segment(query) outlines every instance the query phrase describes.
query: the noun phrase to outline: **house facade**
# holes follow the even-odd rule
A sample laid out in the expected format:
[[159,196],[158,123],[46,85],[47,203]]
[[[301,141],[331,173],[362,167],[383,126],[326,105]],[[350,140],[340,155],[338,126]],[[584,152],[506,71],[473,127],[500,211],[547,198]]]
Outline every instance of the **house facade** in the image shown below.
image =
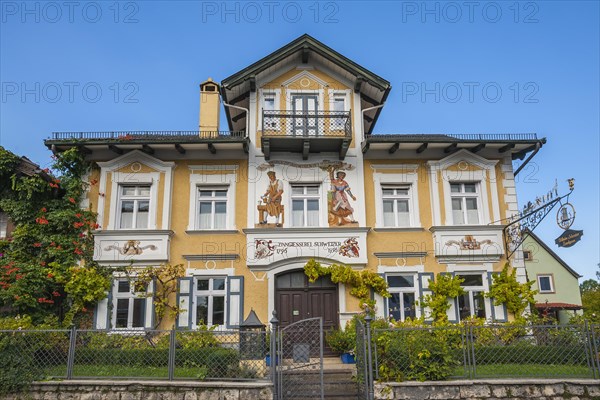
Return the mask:
[[533,282],[532,288],[538,292],[535,296],[536,303],[535,307],[540,315],[550,318],[561,324],[566,324],[574,315],[582,315],[582,302],[579,281],[580,275],[555,253],[551,248],[532,232],[528,232],[523,243],[524,261],[528,279]]
[[[502,322],[508,318],[505,307],[483,297],[494,273],[500,272],[507,260],[502,221],[519,212],[512,161],[523,158],[546,143],[534,134],[412,135],[403,134],[383,135],[373,133],[392,84],[306,34],[218,83],[210,79],[201,84],[199,129],[188,132],[55,133],[45,144],[56,153],[77,146],[93,164],[89,192],[81,204],[98,213],[95,259],[103,265],[145,267],[168,263],[185,265],[185,277],[180,279],[175,301],[183,310],[174,321],[164,321],[161,328],[192,328],[201,323],[237,328],[252,308],[264,324],[269,321],[274,311],[283,326],[309,317],[322,317],[326,328],[341,326],[362,310],[358,300],[350,294],[350,288],[323,278],[314,283],[309,283],[302,269],[310,258],[327,265],[335,263],[376,272],[387,280],[391,297],[385,300],[374,293],[377,315],[399,320],[428,314],[416,302],[429,292],[428,283],[438,272],[463,276],[466,295],[450,300],[449,319],[456,322],[471,315]],[[156,325],[152,301],[133,292],[125,277],[115,274],[111,291],[96,309],[95,326],[100,329],[150,328]],[[510,259],[521,281],[527,280],[521,251]],[[229,129],[220,131],[219,119],[223,109]]]

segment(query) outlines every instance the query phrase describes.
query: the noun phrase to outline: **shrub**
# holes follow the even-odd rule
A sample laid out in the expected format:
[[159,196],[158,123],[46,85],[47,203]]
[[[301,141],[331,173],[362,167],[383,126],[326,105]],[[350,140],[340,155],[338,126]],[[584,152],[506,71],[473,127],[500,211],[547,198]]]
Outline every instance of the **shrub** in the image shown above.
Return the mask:
[[410,321],[396,324],[405,325],[403,329],[391,329],[380,331],[376,337],[377,355],[379,362],[379,378],[385,381],[422,380],[444,380],[450,377],[455,367],[461,365],[463,358],[462,338],[464,330],[459,326],[435,327],[425,327],[422,321]]
[[39,369],[34,368],[33,353],[23,336],[19,334],[4,332],[0,332],[0,358],[3,364],[0,370],[0,394],[4,394],[14,392],[19,392],[27,388],[36,379],[41,377]]

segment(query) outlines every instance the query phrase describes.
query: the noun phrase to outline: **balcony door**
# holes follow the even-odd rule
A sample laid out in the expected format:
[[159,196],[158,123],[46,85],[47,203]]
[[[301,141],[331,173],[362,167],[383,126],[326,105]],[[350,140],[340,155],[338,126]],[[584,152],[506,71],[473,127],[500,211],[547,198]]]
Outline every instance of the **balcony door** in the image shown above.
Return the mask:
[[292,134],[295,136],[314,136],[318,134],[318,119],[316,118],[318,107],[318,95],[298,94],[292,95],[293,119],[293,130]]

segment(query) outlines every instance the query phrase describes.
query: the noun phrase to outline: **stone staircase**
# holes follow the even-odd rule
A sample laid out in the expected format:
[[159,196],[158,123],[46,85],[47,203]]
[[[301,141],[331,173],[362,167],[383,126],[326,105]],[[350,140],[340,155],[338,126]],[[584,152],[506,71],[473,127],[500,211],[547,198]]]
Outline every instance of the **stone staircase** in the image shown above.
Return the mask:
[[[323,373],[324,391],[325,399],[333,399],[337,400],[348,399],[356,400],[358,396],[358,388],[354,376],[356,372],[355,364],[343,364],[339,357],[327,357],[323,359]],[[287,399],[302,400],[315,399],[315,394],[319,394],[319,371],[304,370],[293,371],[285,372],[283,377],[285,385],[290,387],[290,393],[283,397]]]

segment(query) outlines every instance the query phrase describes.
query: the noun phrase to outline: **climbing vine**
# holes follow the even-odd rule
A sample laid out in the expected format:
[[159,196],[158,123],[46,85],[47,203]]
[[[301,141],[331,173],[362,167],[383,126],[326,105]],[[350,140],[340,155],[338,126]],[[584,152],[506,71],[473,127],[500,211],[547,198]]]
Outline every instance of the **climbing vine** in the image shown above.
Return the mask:
[[530,289],[534,282],[529,282],[521,283],[516,280],[516,269],[512,269],[508,261],[504,266],[501,273],[493,276],[493,280],[490,286],[490,291],[485,294],[486,297],[493,298],[495,305],[506,304],[507,311],[513,314],[517,318],[522,317],[524,312],[530,304],[534,304],[537,291]]
[[0,146],[0,209],[6,213],[15,226],[11,239],[0,241],[0,305],[7,316],[30,315],[36,325],[50,316],[56,317],[64,325],[70,325],[75,319],[85,324],[91,317],[91,307],[104,296],[109,284],[108,273],[93,261],[94,241],[92,231],[98,228],[95,213],[80,208],[80,202],[90,184],[83,180],[89,170],[89,166],[77,149],[71,149],[53,157],[52,173],[49,168],[31,175],[19,173],[18,166],[23,160]]
[[356,271],[350,267],[345,265],[333,264],[329,267],[325,267],[313,259],[310,259],[304,267],[304,272],[310,282],[314,282],[321,277],[330,276],[333,283],[342,283],[351,287],[350,294],[358,298],[362,303],[367,305],[372,308],[375,304],[374,300],[370,298],[371,290],[383,297],[390,297],[386,281],[379,275],[368,270]]
[[431,316],[436,323],[441,324],[448,322],[447,311],[451,306],[447,298],[455,298],[465,293],[464,289],[460,286],[464,279],[448,274],[437,274],[435,281],[429,279],[429,289],[433,292],[423,297],[423,307],[431,309]]
[[[172,265],[170,264],[164,264],[158,267],[147,267],[142,270],[137,270],[132,267],[128,268],[127,272],[133,285],[135,291],[146,293],[147,298],[152,296],[156,318],[156,322],[153,328],[157,328],[167,315],[176,319],[180,311],[179,304],[174,304],[173,297],[177,290],[177,280],[185,275],[185,268],[183,264]],[[151,282],[155,285],[153,293],[148,293],[147,289]]]

